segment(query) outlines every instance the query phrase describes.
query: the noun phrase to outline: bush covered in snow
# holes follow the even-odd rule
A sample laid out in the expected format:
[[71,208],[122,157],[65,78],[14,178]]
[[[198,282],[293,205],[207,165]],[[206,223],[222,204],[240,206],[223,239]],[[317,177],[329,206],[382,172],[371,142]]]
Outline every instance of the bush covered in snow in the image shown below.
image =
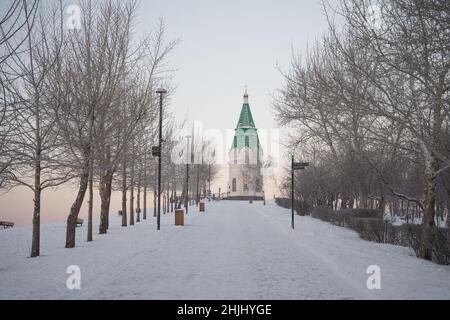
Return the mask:
[[311,214],[312,217],[315,218],[319,219],[323,221],[332,222],[333,220],[334,211],[330,208],[325,206],[317,206],[312,209]]
[[[413,224],[394,225],[389,221],[384,219],[378,209],[346,209],[336,211],[329,207],[325,206],[318,206],[311,209],[309,209],[311,217],[343,227],[347,227],[356,231],[362,239],[374,242],[398,245],[412,248],[417,256],[422,240],[421,225]],[[432,228],[430,235],[427,240],[432,248],[433,261],[439,264],[446,265],[450,264],[450,228]],[[290,209],[291,205],[290,199],[277,198],[276,202],[279,206]],[[300,201],[294,204],[300,206]]]
[[[294,203],[294,209],[297,214],[301,216],[310,215],[311,213],[311,206],[305,201],[301,201],[295,200]],[[275,201],[277,205],[283,208],[290,209],[291,209],[291,205],[292,203],[291,199],[287,198],[275,198]]]
[[352,218],[349,222],[349,227],[358,232],[361,238],[366,240],[375,242],[380,243],[397,243],[396,234],[395,228],[388,222],[384,220],[377,218]]
[[[428,241],[430,246],[432,250],[432,261],[433,261],[439,264],[448,265],[450,264],[450,229],[446,228],[441,228],[433,227],[426,241]],[[417,256],[419,252],[422,239],[422,229],[420,225],[409,224],[405,224],[400,227],[405,237],[406,243],[404,244],[411,247],[415,252]]]
[[354,219],[364,219],[371,218],[376,219],[380,217],[380,211],[372,209],[348,209],[340,210],[336,211],[329,207],[323,206],[318,206],[313,208],[311,212],[311,216],[320,220],[330,222],[336,225],[341,226],[351,226]]

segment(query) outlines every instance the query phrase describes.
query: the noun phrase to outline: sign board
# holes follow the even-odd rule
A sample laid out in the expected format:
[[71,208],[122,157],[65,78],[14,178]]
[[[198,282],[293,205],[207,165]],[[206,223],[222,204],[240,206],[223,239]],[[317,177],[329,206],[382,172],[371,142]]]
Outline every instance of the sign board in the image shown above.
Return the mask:
[[159,146],[153,146],[152,149],[152,156],[157,157],[161,157],[161,150]]
[[309,166],[309,163],[295,162],[292,165],[292,170],[301,170],[305,169],[305,167]]

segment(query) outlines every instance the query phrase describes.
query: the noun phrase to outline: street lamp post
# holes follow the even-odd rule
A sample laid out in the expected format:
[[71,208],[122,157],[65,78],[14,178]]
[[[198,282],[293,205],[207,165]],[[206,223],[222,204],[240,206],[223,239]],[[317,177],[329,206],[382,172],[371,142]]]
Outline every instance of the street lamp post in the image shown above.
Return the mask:
[[198,208],[200,199],[199,190],[199,178],[200,164],[197,164],[197,168],[196,185],[196,205]]
[[292,229],[294,229],[294,174],[295,172],[293,168],[294,168],[294,155],[292,155],[292,159],[291,164],[292,167],[291,172],[291,216],[292,214],[291,225]]
[[158,202],[157,223],[157,230],[160,230],[160,221],[161,201],[161,175],[162,153],[161,155],[162,147],[162,123],[163,113],[162,115],[163,109],[163,96],[167,91],[164,89],[160,88],[155,92],[159,94],[160,99],[159,118],[159,130],[158,161]]
[[188,135],[186,136],[187,142],[187,147],[186,152],[187,150],[186,157],[186,191],[185,204],[186,214],[188,214],[189,200],[189,163],[191,159],[190,148],[189,139],[192,137]]

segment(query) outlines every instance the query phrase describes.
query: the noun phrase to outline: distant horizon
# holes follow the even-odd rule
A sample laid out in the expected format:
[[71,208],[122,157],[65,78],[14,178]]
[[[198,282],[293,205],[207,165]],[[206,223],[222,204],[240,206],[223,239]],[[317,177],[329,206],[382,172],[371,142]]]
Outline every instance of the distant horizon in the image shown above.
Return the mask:
[[[17,225],[31,225],[33,214],[33,194],[31,190],[23,186],[19,186],[9,192],[0,194],[0,221],[7,221],[15,223]],[[75,199],[78,188],[76,183],[68,183],[56,189],[43,190],[42,197],[41,223],[62,222],[66,221],[70,211],[70,207]],[[114,189],[111,196],[110,215],[117,215],[122,206],[122,192]],[[211,187],[212,193],[217,194],[220,187],[222,193],[226,193],[227,177],[219,176],[220,180],[213,182]],[[100,206],[99,188],[94,186],[94,220],[99,218]],[[88,201],[88,197],[86,196],[80,211],[79,217],[87,221]],[[153,191],[149,190],[147,198],[147,209],[153,209]],[[266,193],[267,199],[272,199],[277,192],[270,182],[271,189]],[[8,204],[11,209],[10,211],[6,211],[2,203]],[[21,201],[24,197],[32,201]],[[47,201],[50,197],[53,201]]]

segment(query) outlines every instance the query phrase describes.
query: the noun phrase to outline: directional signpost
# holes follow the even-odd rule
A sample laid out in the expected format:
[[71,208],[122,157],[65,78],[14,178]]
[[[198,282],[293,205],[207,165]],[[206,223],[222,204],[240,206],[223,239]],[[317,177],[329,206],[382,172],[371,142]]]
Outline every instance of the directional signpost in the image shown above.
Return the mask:
[[309,163],[303,162],[294,162],[294,155],[292,155],[291,174],[291,204],[292,222],[291,220],[292,229],[294,229],[294,182],[294,175],[295,171],[300,170],[304,170],[308,165],[309,167]]
[[162,146],[163,138],[162,140],[163,112],[163,95],[168,92],[164,89],[159,89],[155,92],[158,93],[160,98],[159,119],[159,142],[158,146],[152,147],[152,152],[153,156],[158,157],[158,199],[157,203],[158,207],[157,224],[157,230],[160,230],[160,226],[161,192],[161,171],[162,159],[161,154]]

